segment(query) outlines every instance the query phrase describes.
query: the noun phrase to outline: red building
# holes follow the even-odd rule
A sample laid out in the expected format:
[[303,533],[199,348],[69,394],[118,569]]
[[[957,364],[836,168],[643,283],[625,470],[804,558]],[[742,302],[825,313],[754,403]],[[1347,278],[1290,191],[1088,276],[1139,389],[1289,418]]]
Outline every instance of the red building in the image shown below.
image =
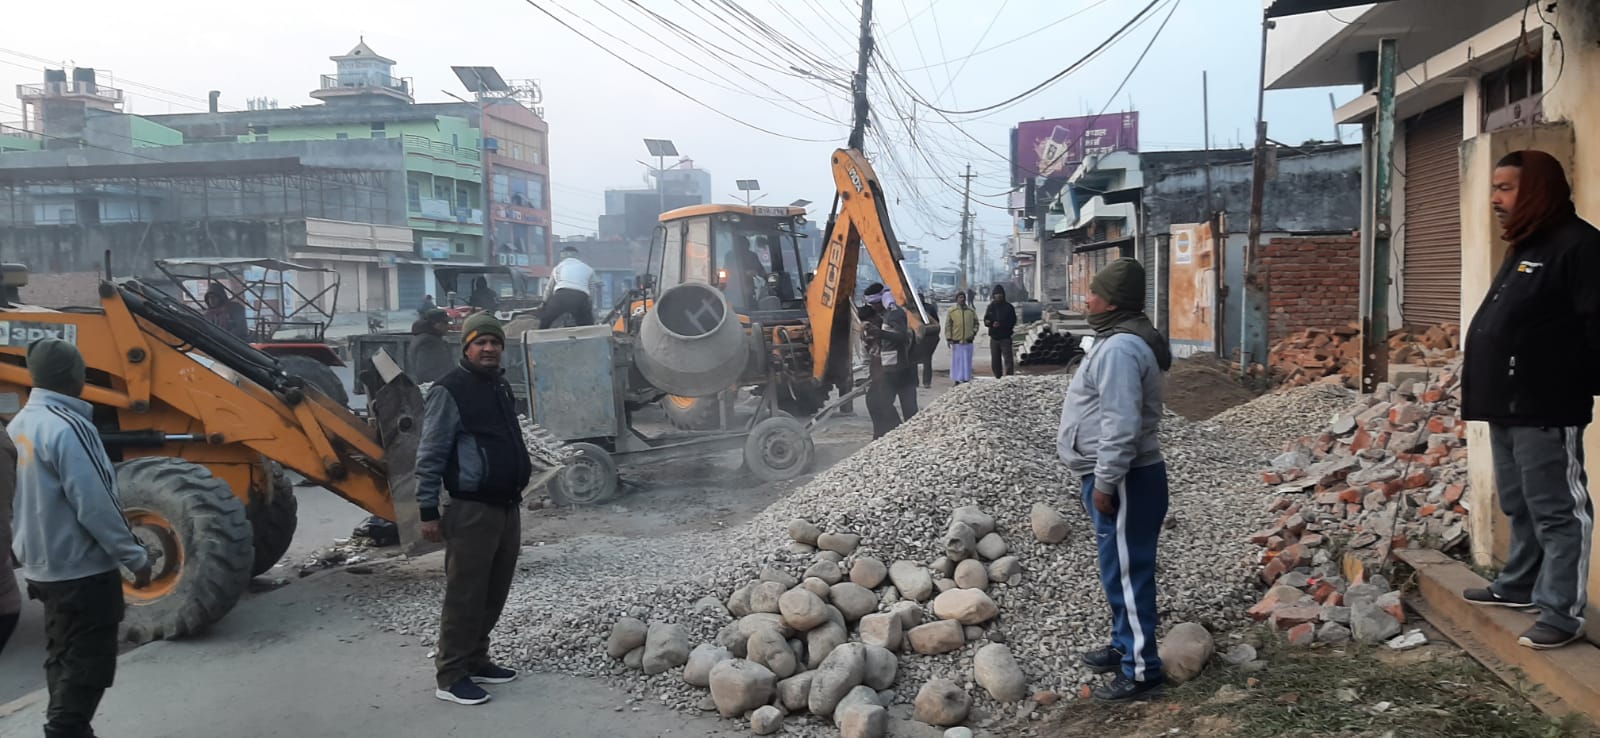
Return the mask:
[[547,123],[536,114],[510,98],[485,99],[487,169],[486,174],[490,200],[488,214],[492,245],[490,263],[526,268],[535,277],[548,277],[556,256],[552,248],[548,158]]

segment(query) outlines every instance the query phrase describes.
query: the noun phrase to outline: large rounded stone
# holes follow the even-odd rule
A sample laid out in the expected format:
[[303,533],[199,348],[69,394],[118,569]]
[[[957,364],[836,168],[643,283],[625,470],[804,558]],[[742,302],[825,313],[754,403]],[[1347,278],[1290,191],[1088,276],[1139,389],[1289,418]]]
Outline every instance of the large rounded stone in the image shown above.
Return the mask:
[[809,567],[804,574],[807,579],[815,578],[825,582],[830,586],[843,581],[843,573],[838,563],[826,561],[818,561]]
[[763,568],[758,579],[765,582],[775,582],[781,584],[785,590],[792,588],[799,583],[799,579],[788,573],[770,565]]
[[823,550],[835,552],[841,556],[849,556],[859,544],[861,536],[853,533],[841,533],[827,532],[818,537],[817,546]]
[[806,710],[812,681],[816,673],[815,671],[805,671],[783,680],[777,684],[778,699],[786,711],[792,712]]
[[801,583],[801,587],[817,596],[825,602],[831,597],[831,584],[820,578],[813,576],[807,576]]
[[970,559],[960,562],[955,570],[953,580],[958,588],[987,590],[990,581],[988,569],[978,559]]
[[830,621],[806,633],[806,643],[807,665],[809,669],[817,669],[832,652],[849,641],[849,634],[845,625],[840,622],[834,622]]
[[995,519],[990,515],[983,512],[978,506],[965,506],[954,509],[950,523],[962,523],[968,525],[977,537],[982,538],[995,530]]
[[974,658],[974,678],[978,685],[982,687],[997,701],[1007,703],[1019,700],[1027,695],[1027,678],[1006,645],[992,644],[981,647]]
[[887,566],[877,559],[872,557],[858,557],[850,567],[850,580],[857,585],[869,589],[875,589],[882,584],[887,576]]
[[867,645],[879,647],[895,652],[900,650],[903,639],[904,628],[901,618],[892,612],[866,614],[857,625],[861,641]]
[[778,679],[788,678],[799,670],[796,656],[789,646],[788,641],[774,629],[764,629],[750,636],[747,647],[747,659],[764,666]]
[[820,529],[814,524],[801,518],[789,521],[788,530],[791,540],[807,545],[816,546],[821,533]]
[[691,652],[683,673],[684,681],[692,686],[703,688],[709,687],[709,679],[711,670],[718,664],[724,661],[732,660],[734,656],[728,649],[709,643],[704,643],[697,646]]
[[820,598],[805,588],[795,588],[784,593],[779,600],[779,610],[784,623],[799,632],[806,632],[827,622],[828,616],[827,604]]
[[958,563],[976,555],[976,535],[970,526],[958,522],[952,524],[944,536],[943,549],[946,557],[953,561]]
[[645,645],[648,632],[648,625],[637,618],[625,617],[618,620],[607,639],[607,654],[614,659],[621,659],[629,652]]
[[898,561],[890,566],[889,577],[904,598],[917,602],[926,601],[933,596],[934,585],[932,576],[923,565],[910,561]]
[[1031,515],[1031,526],[1036,539],[1047,544],[1058,544],[1065,540],[1069,532],[1069,526],[1067,520],[1057,510],[1042,502],[1033,504]]
[[978,555],[987,560],[995,560],[1000,558],[1008,552],[1008,545],[998,533],[988,533],[979,539],[976,545]]
[[913,602],[907,601],[901,601],[890,605],[889,613],[894,614],[900,621],[904,632],[923,624],[924,613],[921,606]]
[[1181,623],[1171,628],[1159,644],[1158,650],[1162,663],[1162,672],[1166,679],[1174,685],[1189,681],[1201,673],[1215,652],[1214,639],[1207,629],[1197,623]]
[[921,654],[930,655],[945,653],[959,649],[965,644],[962,624],[954,620],[941,620],[918,626],[907,632],[906,636],[914,651]]
[[732,718],[738,717],[765,704],[771,699],[776,680],[772,672],[765,667],[747,660],[736,659],[719,663],[711,670],[709,684],[712,698],[721,716]]
[[727,601],[726,606],[731,615],[736,618],[743,617],[752,613],[750,603],[751,591],[756,583],[751,583],[734,590]]
[[888,649],[864,643],[865,661],[866,668],[863,677],[863,683],[874,690],[887,690],[893,685],[898,669],[898,657]]
[[989,596],[981,590],[969,589],[953,589],[939,595],[933,602],[933,610],[935,615],[940,618],[957,621],[963,625],[980,625],[994,618],[999,612],[998,608]]
[[642,659],[641,669],[647,675],[659,674],[687,663],[690,651],[689,640],[683,629],[678,624],[652,623],[648,628],[646,644]]
[[866,667],[865,647],[858,643],[846,643],[834,649],[819,665],[813,678],[808,699],[808,709],[815,715],[831,715],[840,702],[850,690],[862,684]]
[[762,581],[754,586],[750,594],[750,610],[754,613],[780,613],[779,599],[789,589],[782,583],[770,581]]
[[775,733],[782,729],[783,719],[783,712],[777,707],[770,705],[765,705],[755,710],[751,717],[751,730],[754,735],[763,736]]
[[852,582],[842,582],[832,586],[830,602],[845,616],[846,621],[852,623],[877,609],[878,598],[872,591]]
[[1000,558],[991,563],[988,569],[990,581],[994,583],[1003,583],[1014,585],[1020,582],[1022,571],[1020,560],[1015,556],[1008,555]]
[[882,706],[857,704],[852,706],[835,716],[842,738],[886,738],[888,726],[888,713]]
[[966,720],[971,707],[971,697],[965,690],[949,679],[935,678],[924,684],[919,690],[914,703],[914,715],[916,720],[935,726],[945,727],[958,725]]

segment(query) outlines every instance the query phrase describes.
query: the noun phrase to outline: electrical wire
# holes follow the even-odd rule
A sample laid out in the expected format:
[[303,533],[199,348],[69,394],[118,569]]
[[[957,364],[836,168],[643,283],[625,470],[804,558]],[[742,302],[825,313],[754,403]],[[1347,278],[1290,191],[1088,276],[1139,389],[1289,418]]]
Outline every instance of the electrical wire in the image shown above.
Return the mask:
[[528,4],[592,45],[614,58],[680,96],[696,104],[744,127],[779,138],[810,143],[827,143],[835,139],[811,138],[789,135],[747,122],[693,96],[605,46],[577,29],[533,0],[523,0]]
[[[1095,0],[1091,4],[1064,17],[1038,27],[1020,35],[986,48],[974,51],[965,56],[952,59],[947,59],[932,66],[947,66],[954,63],[967,61],[975,56],[979,56],[1029,38],[1083,14],[1110,1],[1111,0]],[[909,72],[921,71],[921,68],[906,68],[904,71]]]

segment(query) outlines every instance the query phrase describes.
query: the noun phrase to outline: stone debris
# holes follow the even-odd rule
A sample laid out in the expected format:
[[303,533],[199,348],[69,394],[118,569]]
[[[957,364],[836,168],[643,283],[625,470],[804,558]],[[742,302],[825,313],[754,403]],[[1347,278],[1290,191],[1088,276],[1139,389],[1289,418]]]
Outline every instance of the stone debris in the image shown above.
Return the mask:
[[953,681],[943,678],[936,678],[925,683],[916,695],[914,703],[915,710],[914,715],[917,720],[931,725],[943,727],[959,725],[966,720],[972,701],[970,695]]
[[1413,629],[1386,642],[1387,647],[1393,650],[1400,651],[1409,650],[1419,647],[1428,643],[1426,635],[1419,629]]
[[[1103,680],[1078,663],[1078,653],[1104,645],[1106,614],[1098,576],[1095,536],[1054,442],[1064,388],[1062,377],[1013,377],[957,387],[899,428],[814,477],[741,525],[644,539],[592,536],[565,540],[557,554],[526,553],[493,642],[492,657],[510,667],[603,678],[637,696],[683,711],[698,711],[710,687],[713,706],[725,717],[747,720],[758,706],[780,704],[788,713],[781,731],[814,734],[814,725],[854,715],[852,731],[869,735],[876,720],[864,704],[834,716],[836,707],[857,685],[894,691],[894,704],[909,708],[922,686],[935,677],[977,674],[980,653],[985,683],[965,686],[973,712],[995,723],[1023,711],[1031,718],[1040,706],[1025,699],[1035,692],[1078,694],[1079,687]],[[1242,535],[1272,519],[1261,507],[1253,470],[1270,460],[1281,440],[1314,430],[1331,415],[1327,392],[1336,388],[1312,387],[1264,397],[1195,424],[1175,415],[1164,418],[1161,437],[1171,480],[1171,504],[1183,523],[1163,532],[1159,606],[1165,623],[1204,623],[1218,629],[1248,622],[1255,548]],[[442,578],[389,579],[378,585],[355,584],[348,600],[387,630],[428,640],[436,630]],[[681,667],[643,674],[645,643],[609,642],[623,619],[663,624],[682,630]],[[751,637],[769,628],[782,638],[797,671],[785,679],[751,658],[782,662],[778,637],[762,636],[751,654]],[[989,591],[956,585],[958,561],[976,560],[987,574]],[[882,654],[894,657],[891,617],[900,628],[892,684]],[[870,587],[874,567],[867,561],[890,562],[885,579]],[[948,448],[970,449],[973,453],[952,460]]]
[[[1287,577],[1280,579],[1248,613],[1251,618],[1266,623],[1282,634],[1291,645],[1306,646],[1315,643],[1341,644],[1353,639],[1364,644],[1381,643],[1399,635],[1406,618],[1399,593],[1387,589],[1387,582],[1346,584],[1334,564],[1328,563],[1307,571],[1304,588],[1295,588],[1282,583]],[[1233,663],[1231,650],[1226,659]]]
[[[1316,382],[1336,382],[1350,388],[1360,387],[1362,342],[1360,326],[1354,322],[1332,330],[1312,329],[1294,333],[1274,344],[1269,351],[1269,363],[1272,376],[1286,386],[1294,387]],[[1460,327],[1456,324],[1439,324],[1418,335],[1399,328],[1390,332],[1388,340],[1389,365],[1412,365],[1440,368],[1458,356],[1460,344]]]
[[[1182,684],[1191,680],[1202,672],[1215,653],[1215,643],[1211,634],[1204,626],[1194,623],[1182,623],[1172,627],[1157,646],[1165,677],[1173,684]],[[1250,661],[1256,656],[1252,647],[1250,654]]]
[[1466,423],[1459,416],[1460,381],[1458,361],[1443,368],[1432,379],[1396,387],[1386,384],[1338,413],[1321,434],[1285,443],[1280,454],[1261,473],[1262,481],[1279,492],[1267,506],[1277,519],[1250,536],[1251,542],[1264,548],[1261,580],[1268,586],[1295,575],[1296,569],[1328,562],[1330,538],[1347,539],[1341,567],[1352,578],[1382,566],[1395,548],[1431,548],[1449,552],[1467,542],[1469,513],[1464,504],[1468,486]]
[[783,713],[778,707],[771,705],[765,705],[755,710],[751,717],[751,732],[756,735],[765,736],[778,732],[783,726]]

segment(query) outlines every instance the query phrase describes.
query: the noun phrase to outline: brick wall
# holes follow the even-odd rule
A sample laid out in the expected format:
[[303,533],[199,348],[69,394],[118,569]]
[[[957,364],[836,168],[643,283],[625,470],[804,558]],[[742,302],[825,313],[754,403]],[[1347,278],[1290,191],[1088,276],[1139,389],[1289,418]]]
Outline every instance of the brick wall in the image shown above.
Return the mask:
[[1359,320],[1360,248],[1359,236],[1341,236],[1275,237],[1263,246],[1262,265],[1268,278],[1270,311],[1269,341],[1278,341],[1293,332],[1313,328],[1331,329]]

